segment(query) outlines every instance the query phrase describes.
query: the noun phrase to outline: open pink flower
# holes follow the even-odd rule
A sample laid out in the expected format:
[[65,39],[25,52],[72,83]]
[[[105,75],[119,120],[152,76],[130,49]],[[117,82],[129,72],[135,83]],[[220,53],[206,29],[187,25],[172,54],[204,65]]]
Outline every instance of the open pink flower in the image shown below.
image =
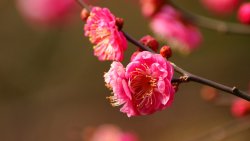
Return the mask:
[[91,42],[91,43],[95,44],[94,49],[94,55],[98,57],[98,59],[102,61],[107,60],[112,60],[121,61],[123,58],[123,54],[127,47],[127,41],[122,32],[118,30],[118,28],[116,24],[116,18],[107,8],[93,7],[88,18],[86,23],[84,27],[85,35],[89,37]]
[[17,0],[17,7],[21,14],[27,21],[33,25],[39,25],[49,27],[47,26],[52,26],[57,25],[55,26],[61,25],[68,21],[70,13],[73,11],[75,5],[75,1],[73,0]]
[[173,68],[171,64],[164,58],[160,54],[155,54],[145,51],[138,53],[131,61],[125,69],[120,62],[113,62],[109,71],[104,75],[106,84],[113,90],[114,95],[109,97],[113,106],[123,105],[120,111],[127,114],[128,117],[140,115],[146,115],[151,114],[157,111],[162,110],[169,106],[172,103],[175,91],[171,83],[172,78],[173,74]]
[[184,52],[189,52],[198,47],[199,44],[201,43],[202,37],[197,27],[196,27],[189,22],[184,20],[179,12],[177,11],[172,7],[168,5],[164,6],[152,19],[150,25],[151,28],[156,35],[162,39],[168,42],[171,46],[176,48]]
[[128,81],[125,76],[125,69],[121,63],[119,62],[113,62],[109,71],[106,73],[104,75],[105,82],[107,87],[111,89],[113,92],[113,96],[107,97],[110,99],[112,106],[117,106],[124,105],[122,109],[121,110],[122,112],[127,113],[128,116],[137,115],[137,114],[133,106],[132,100],[131,93],[128,86]]

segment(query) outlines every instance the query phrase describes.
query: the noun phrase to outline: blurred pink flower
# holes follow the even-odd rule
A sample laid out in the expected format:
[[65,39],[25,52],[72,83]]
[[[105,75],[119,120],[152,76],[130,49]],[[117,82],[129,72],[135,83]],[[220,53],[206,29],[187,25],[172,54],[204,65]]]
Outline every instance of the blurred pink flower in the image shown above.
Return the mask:
[[98,57],[98,59],[102,61],[107,60],[111,60],[122,61],[124,56],[123,54],[124,52],[127,48],[127,41],[122,32],[118,30],[118,28],[116,24],[116,18],[107,8],[93,7],[88,18],[86,23],[84,27],[85,35],[89,37],[91,42],[91,43],[95,44],[94,49],[94,55]]
[[121,141],[139,141],[138,137],[134,134],[132,133],[126,132],[122,134],[121,137]]
[[198,47],[202,40],[202,36],[198,28],[182,18],[181,14],[172,7],[168,5],[165,5],[152,19],[150,25],[151,28],[156,35],[163,40],[167,41],[170,45],[172,47],[176,48],[185,53],[187,52],[187,53]]
[[161,7],[164,3],[164,0],[140,0],[141,9],[142,13],[145,17],[150,17],[154,15]]
[[238,11],[238,18],[241,23],[245,24],[250,25],[250,2],[245,2],[247,3],[243,3],[240,7]]
[[204,7],[205,7],[210,11],[215,13],[216,14],[223,15],[227,15],[232,13],[237,7],[241,1],[242,0],[201,0],[202,3]]
[[157,111],[162,110],[169,106],[172,103],[175,92],[171,82],[173,75],[173,68],[171,64],[164,58],[160,54],[155,54],[145,51],[138,53],[131,61],[125,69],[120,62],[113,62],[110,69],[104,76],[106,84],[113,90],[114,95],[109,97],[113,106],[118,106],[123,105],[120,111],[127,114],[128,117],[140,115],[146,115],[151,114]]
[[250,102],[247,101],[243,99],[235,99],[232,104],[231,109],[232,114],[236,117],[242,117],[250,113]]
[[92,132],[90,136],[88,136],[86,140],[89,141],[140,141],[137,138],[137,136],[135,134],[127,132],[123,132],[121,129],[116,126],[109,124],[105,124],[107,125],[103,125],[95,129],[94,128],[93,134]]
[[75,1],[73,0],[17,0],[17,7],[23,17],[30,23],[34,26],[38,25],[41,26],[49,27],[52,26],[56,26],[65,24],[65,22],[68,22],[69,16],[73,10],[75,5]]

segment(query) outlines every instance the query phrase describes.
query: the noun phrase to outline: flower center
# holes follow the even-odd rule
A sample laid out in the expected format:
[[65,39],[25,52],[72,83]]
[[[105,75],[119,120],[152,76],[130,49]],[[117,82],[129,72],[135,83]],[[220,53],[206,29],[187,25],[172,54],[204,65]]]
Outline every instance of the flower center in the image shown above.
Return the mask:
[[135,103],[139,103],[136,106],[139,108],[146,104],[152,104],[153,101],[152,100],[153,89],[155,88],[157,84],[157,80],[150,75],[150,71],[149,67],[145,64],[142,64],[143,67],[141,68],[136,68],[135,71],[131,72],[131,77],[130,86],[134,94],[132,96],[135,101],[138,101]]

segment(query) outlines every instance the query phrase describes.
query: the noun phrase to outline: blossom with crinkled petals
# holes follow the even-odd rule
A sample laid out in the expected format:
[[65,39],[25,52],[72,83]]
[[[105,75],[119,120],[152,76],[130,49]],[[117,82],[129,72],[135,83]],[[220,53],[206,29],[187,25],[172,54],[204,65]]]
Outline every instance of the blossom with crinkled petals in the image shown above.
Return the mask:
[[142,115],[148,115],[160,110],[162,110],[169,106],[172,103],[175,91],[171,83],[173,75],[173,68],[171,64],[164,58],[160,55],[151,53],[147,51],[143,51],[138,53],[125,68],[118,62],[113,62],[109,71],[105,75],[105,81],[108,86],[113,90],[114,95],[109,97],[113,106],[118,106],[122,105],[121,112],[126,113],[128,117]]
[[123,34],[118,28],[116,24],[116,18],[107,8],[93,7],[88,18],[84,27],[85,35],[89,37],[90,41],[94,44],[94,55],[98,57],[98,59],[102,61],[107,60],[114,60],[119,61],[123,60],[123,54],[127,47],[127,41]]
[[127,113],[128,116],[137,115],[137,113],[133,107],[132,96],[131,98],[131,93],[128,86],[128,81],[125,76],[125,69],[123,65],[119,62],[113,62],[109,71],[106,73],[104,75],[105,82],[107,87],[111,89],[113,91],[113,95],[108,97],[108,99],[110,99],[112,106],[118,106],[123,105],[123,107],[121,109],[122,112]]
[[168,42],[171,46],[183,52],[184,53],[189,52],[193,50],[198,47],[202,40],[202,36],[197,27],[196,27],[189,22],[184,20],[180,13],[175,9],[169,5],[165,5],[167,6],[162,7],[161,11],[160,11],[153,17],[151,21],[150,26],[154,33],[163,40]]

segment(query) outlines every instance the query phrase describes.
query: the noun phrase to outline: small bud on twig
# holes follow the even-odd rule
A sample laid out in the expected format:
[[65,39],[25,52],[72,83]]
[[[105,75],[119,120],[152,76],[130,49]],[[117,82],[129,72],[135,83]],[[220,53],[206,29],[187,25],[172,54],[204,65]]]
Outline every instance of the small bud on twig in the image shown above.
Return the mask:
[[124,20],[122,18],[116,17],[116,24],[118,28],[118,30],[121,30],[123,26],[124,22]]
[[171,57],[172,55],[172,51],[170,47],[165,45],[166,46],[164,46],[160,49],[160,53],[162,56],[167,58],[167,59]]
[[83,21],[86,21],[89,16],[89,14],[88,10],[84,8],[85,9],[82,9],[80,16]]

